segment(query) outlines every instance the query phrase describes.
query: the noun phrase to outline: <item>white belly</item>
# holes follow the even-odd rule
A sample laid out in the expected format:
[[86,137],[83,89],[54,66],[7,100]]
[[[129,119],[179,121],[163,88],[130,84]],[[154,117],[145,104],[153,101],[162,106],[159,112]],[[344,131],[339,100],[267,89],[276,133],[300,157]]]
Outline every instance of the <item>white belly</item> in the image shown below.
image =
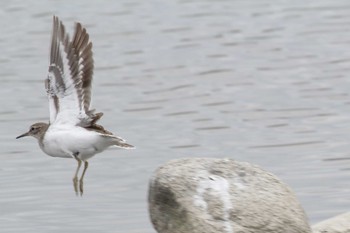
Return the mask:
[[54,157],[71,158],[75,155],[82,160],[86,160],[108,148],[111,144],[109,140],[101,136],[97,133],[93,131],[89,131],[83,128],[79,127],[61,127],[60,128],[50,127],[49,128],[44,137],[43,143],[44,144],[40,145],[42,150],[47,154]]

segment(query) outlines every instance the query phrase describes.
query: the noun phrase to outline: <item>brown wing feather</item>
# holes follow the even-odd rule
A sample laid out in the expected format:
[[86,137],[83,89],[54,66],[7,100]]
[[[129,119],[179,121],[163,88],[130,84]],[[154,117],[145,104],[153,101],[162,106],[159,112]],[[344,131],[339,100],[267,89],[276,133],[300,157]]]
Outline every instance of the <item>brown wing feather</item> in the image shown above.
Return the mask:
[[71,44],[72,47],[78,60],[78,64],[81,68],[79,71],[79,75],[81,79],[81,95],[83,107],[86,113],[90,112],[89,111],[91,100],[91,86],[93,74],[94,64],[92,50],[92,44],[89,40],[89,35],[80,23],[76,23],[75,32]]
[[49,71],[53,74],[55,78],[54,82],[48,78],[45,81],[45,86],[47,93],[49,97],[49,101],[52,102],[52,106],[50,103],[50,122],[52,123],[55,119],[60,109],[59,97],[57,97],[66,91],[66,87],[64,80],[63,81],[64,69],[63,59],[60,48],[60,44],[64,41],[66,37],[64,27],[61,21],[55,16],[53,18],[53,29],[51,42]]
[[56,88],[60,89],[64,89],[63,94],[66,89],[65,83],[63,79],[64,68],[62,55],[60,49],[60,44],[62,44],[67,59],[70,72],[70,76],[72,80],[78,95],[78,98],[81,99],[82,98],[81,89],[82,84],[81,83],[79,75],[79,58],[77,55],[76,50],[70,41],[68,35],[65,30],[63,23],[57,18],[59,17],[54,16],[53,25],[53,34],[52,38],[51,49],[50,64],[49,71],[56,73],[55,77],[56,79]]
[[[68,89],[72,90],[71,86],[67,86],[65,78],[71,79],[78,98],[80,112],[83,111],[87,116],[86,118],[82,118],[78,124],[83,127],[89,127],[93,129],[99,130],[109,134],[109,132],[104,130],[102,126],[97,125],[96,122],[102,117],[103,113],[94,113],[94,110],[90,110],[91,98],[91,89],[94,65],[92,49],[92,44],[89,40],[89,35],[84,27],[80,23],[76,23],[75,30],[72,40],[70,40],[63,24],[55,15],[53,21],[53,35],[52,37],[50,63],[49,71],[55,75],[55,82],[50,84],[50,80],[46,80],[46,87],[48,92],[55,92],[49,96],[52,98],[52,104],[55,108],[57,114],[59,107],[59,102],[60,98],[64,98],[64,95],[69,95]],[[69,77],[64,75],[64,67],[63,58],[67,58]],[[54,96],[58,93],[63,95],[61,96]],[[61,54],[63,47],[64,54]]]
[[92,124],[92,125],[88,127],[83,127],[86,128],[88,130],[95,131],[102,134],[109,135],[113,135],[113,133],[107,130],[102,126],[97,124]]

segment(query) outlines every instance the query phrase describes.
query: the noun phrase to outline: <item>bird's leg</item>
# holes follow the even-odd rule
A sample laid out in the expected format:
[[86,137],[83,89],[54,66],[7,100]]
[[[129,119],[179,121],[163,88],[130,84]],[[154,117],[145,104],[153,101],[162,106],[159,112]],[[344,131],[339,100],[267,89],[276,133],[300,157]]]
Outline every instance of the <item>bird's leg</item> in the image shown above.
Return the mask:
[[84,161],[84,169],[81,177],[79,181],[80,185],[80,193],[82,196],[83,192],[83,179],[86,171],[88,167],[88,161]]
[[75,192],[78,196],[78,173],[81,166],[81,164],[82,160],[81,160],[77,157],[78,153],[74,153],[76,154],[73,154],[75,159],[77,160],[78,164],[75,174],[75,176],[73,178],[73,183]]

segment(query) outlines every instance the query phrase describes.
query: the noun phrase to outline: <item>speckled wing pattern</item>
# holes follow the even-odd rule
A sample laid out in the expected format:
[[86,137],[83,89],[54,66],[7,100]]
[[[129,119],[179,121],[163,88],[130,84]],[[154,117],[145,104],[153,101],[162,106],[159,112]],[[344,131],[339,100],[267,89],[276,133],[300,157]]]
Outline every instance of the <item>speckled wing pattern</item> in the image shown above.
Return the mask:
[[47,94],[49,100],[50,118],[50,124],[67,124],[78,125],[84,127],[92,127],[98,119],[102,116],[102,113],[96,113],[90,109],[91,99],[91,86],[93,73],[94,63],[92,55],[92,44],[89,40],[89,36],[80,23],[76,23],[75,30],[72,40],[70,40],[63,24],[55,15],[53,18],[53,28],[50,55],[50,60],[48,76],[45,83]]

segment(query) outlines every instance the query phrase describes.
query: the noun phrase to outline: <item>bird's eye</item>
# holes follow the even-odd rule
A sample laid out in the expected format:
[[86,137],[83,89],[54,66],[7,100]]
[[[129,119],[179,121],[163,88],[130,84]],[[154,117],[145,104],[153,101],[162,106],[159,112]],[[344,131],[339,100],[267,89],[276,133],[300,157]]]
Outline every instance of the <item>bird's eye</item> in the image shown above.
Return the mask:
[[31,126],[30,131],[34,131],[35,129],[36,128],[32,127]]

